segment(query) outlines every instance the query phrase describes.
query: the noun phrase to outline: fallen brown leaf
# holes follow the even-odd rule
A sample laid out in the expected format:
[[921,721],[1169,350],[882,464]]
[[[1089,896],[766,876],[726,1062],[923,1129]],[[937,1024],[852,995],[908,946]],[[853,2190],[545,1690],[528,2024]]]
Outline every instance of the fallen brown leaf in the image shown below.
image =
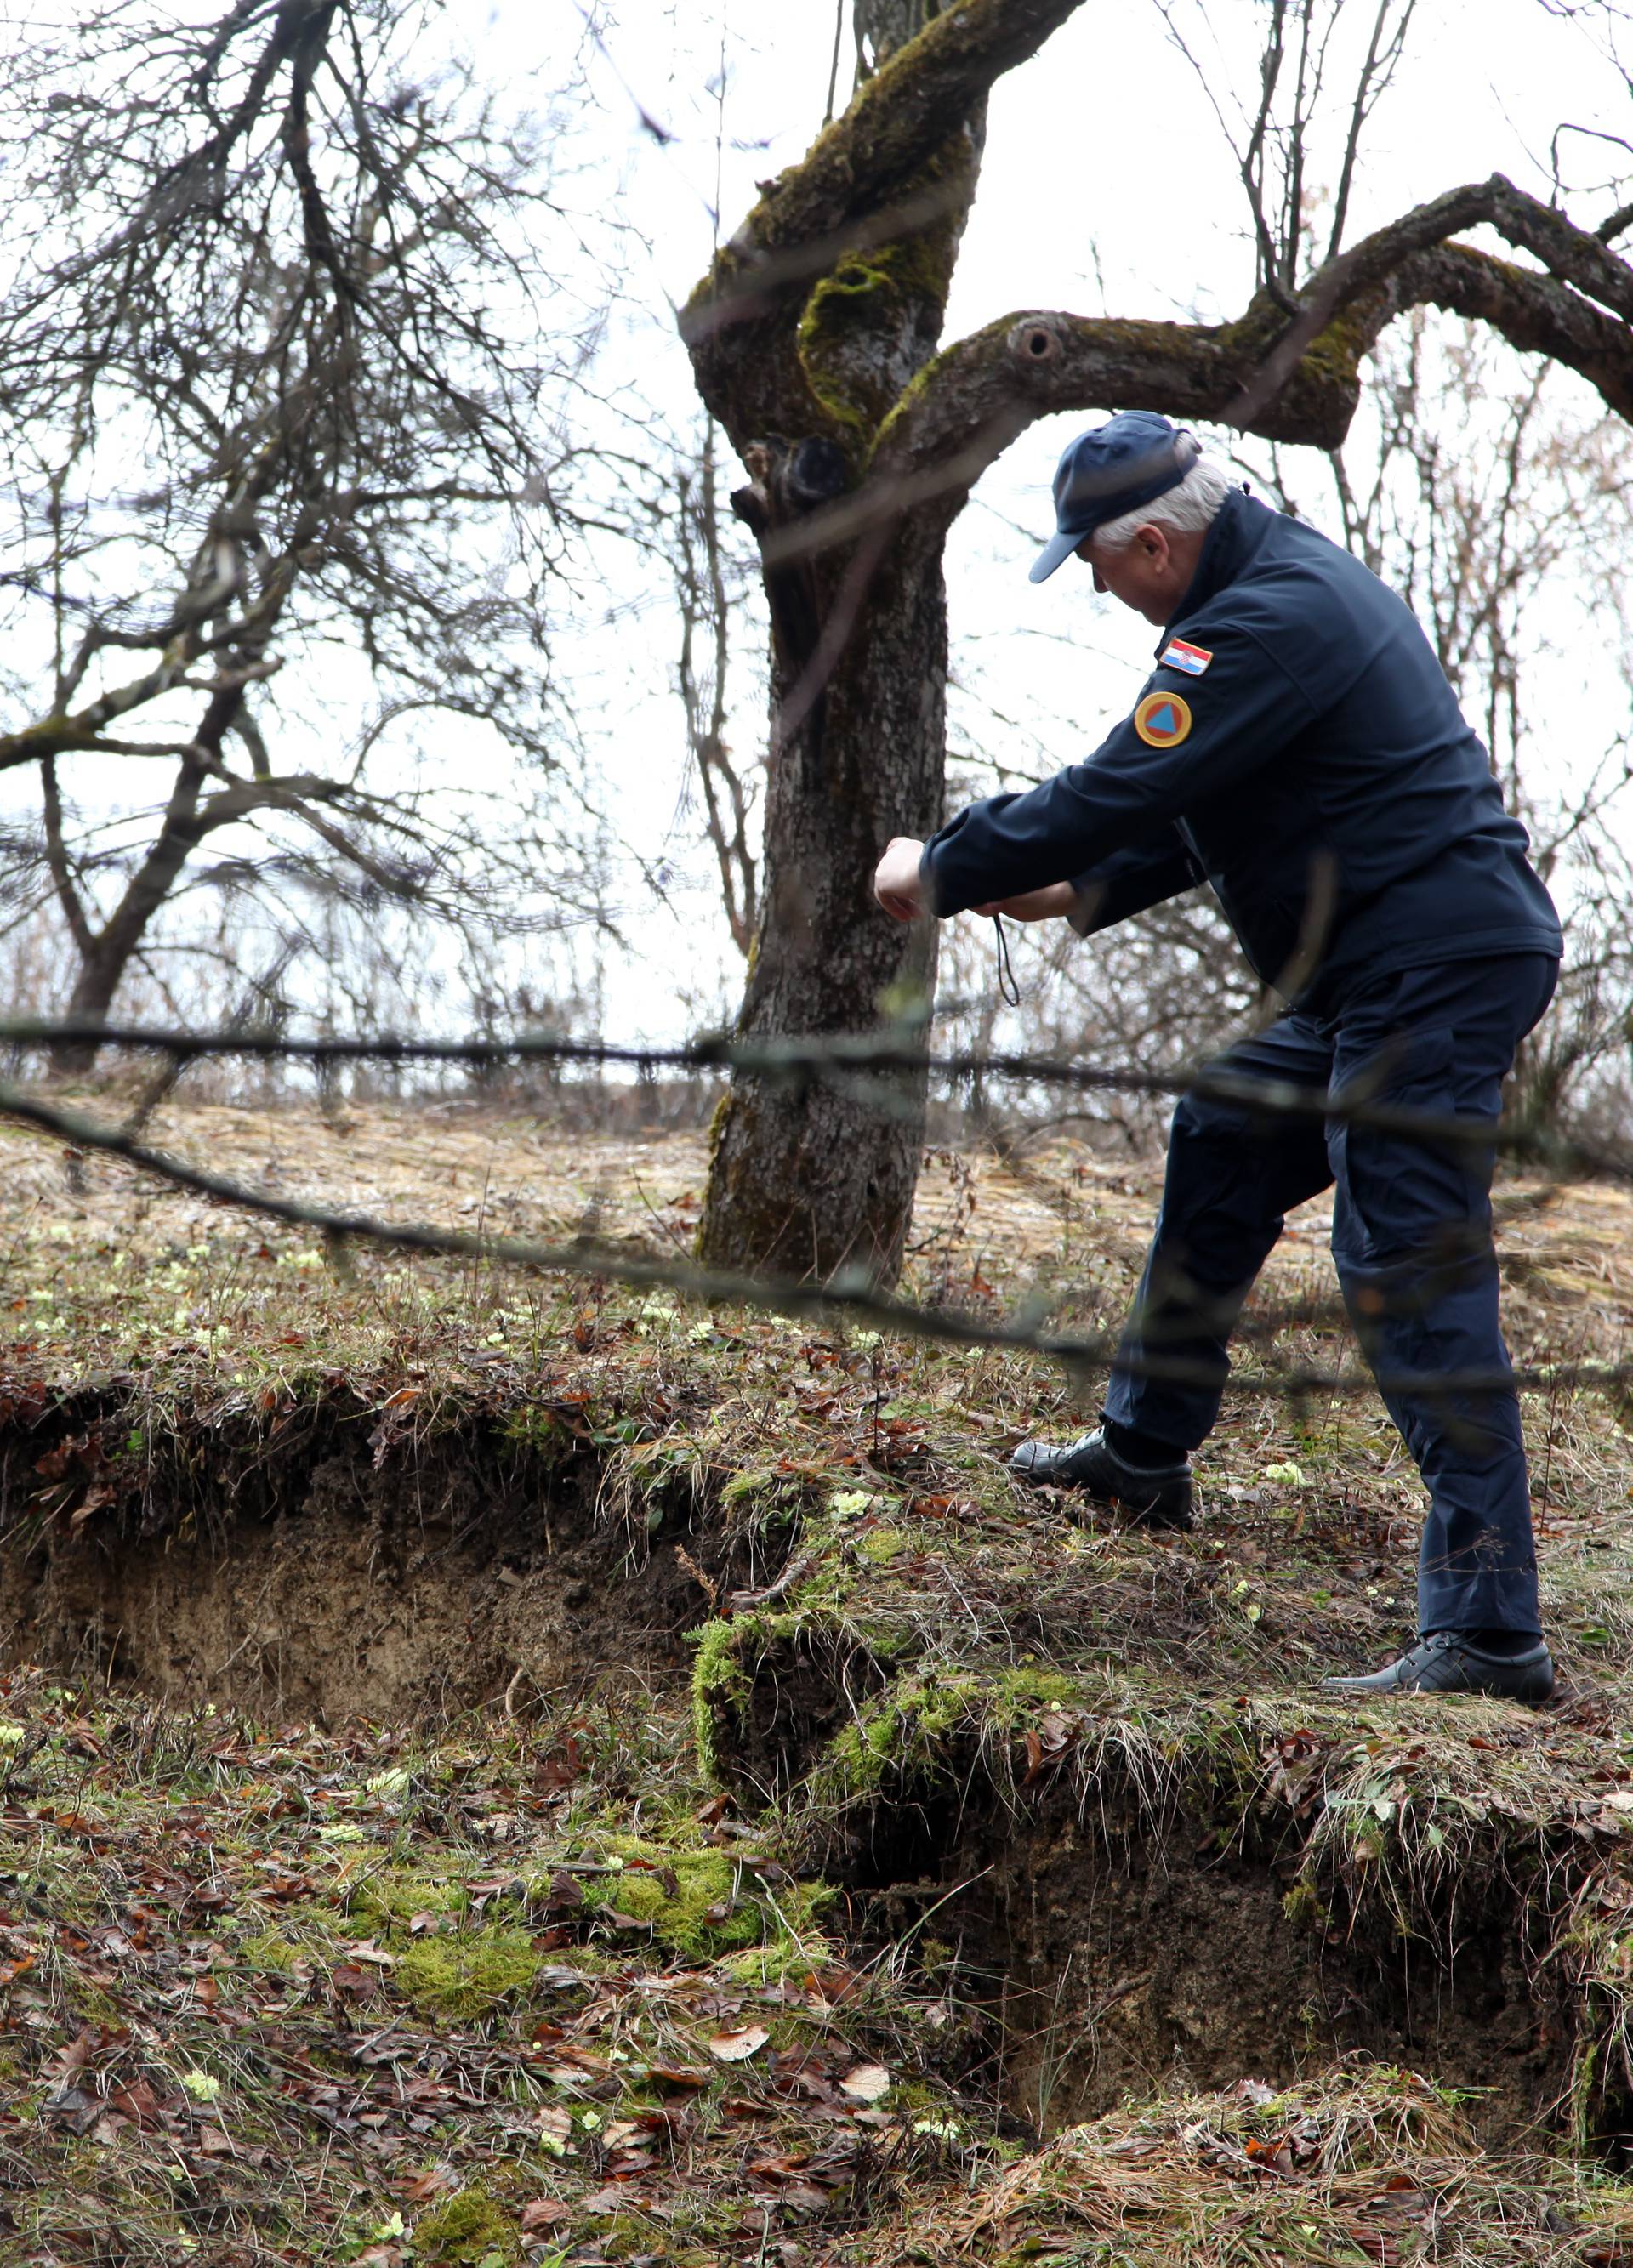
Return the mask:
[[753,2056],[768,2043],[770,2036],[765,2027],[755,2025],[737,2030],[720,2033],[712,2037],[707,2043],[709,2051],[717,2059],[728,2062],[741,2061]]

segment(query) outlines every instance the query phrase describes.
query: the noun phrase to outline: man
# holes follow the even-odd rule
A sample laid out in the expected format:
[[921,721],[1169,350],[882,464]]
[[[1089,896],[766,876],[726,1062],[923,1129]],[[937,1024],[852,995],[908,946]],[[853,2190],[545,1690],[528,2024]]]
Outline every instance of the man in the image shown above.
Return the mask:
[[[1476,740],[1410,610],[1363,565],[1309,526],[1265,508],[1164,417],[1131,412],[1082,436],[1065,451],[1053,482],[1058,531],[1031,572],[1039,581],[1075,552],[1105,592],[1164,631],[1142,696],[1093,755],[1027,793],[994,796],[962,812],[928,842],[892,841],[875,876],[878,901],[898,919],[977,909],[1034,920],[1064,913],[1085,936],[1207,880],[1255,969],[1289,1004],[1281,1020],[1223,1057],[1223,1071],[1491,1124],[1516,1048],[1548,1005],[1563,946],[1557,917]],[[1333,1248],[1348,1311],[1430,1494],[1419,1562],[1419,1645],[1372,1676],[1326,1679],[1343,1692],[1480,1691],[1540,1703],[1552,1691],[1554,1666],[1541,1631],[1528,1485],[1517,1400],[1499,1329],[1486,1146],[1412,1139],[1361,1118],[1274,1116],[1200,1092],[1185,1097],[1174,1116],[1163,1203],[1136,1306],[1113,1367],[1100,1428],[1065,1447],[1023,1442],[1011,1462],[1019,1476],[1081,1490],[1156,1528],[1192,1525],[1189,1458],[1216,1421],[1233,1322],[1291,1207],[1334,1186]]]

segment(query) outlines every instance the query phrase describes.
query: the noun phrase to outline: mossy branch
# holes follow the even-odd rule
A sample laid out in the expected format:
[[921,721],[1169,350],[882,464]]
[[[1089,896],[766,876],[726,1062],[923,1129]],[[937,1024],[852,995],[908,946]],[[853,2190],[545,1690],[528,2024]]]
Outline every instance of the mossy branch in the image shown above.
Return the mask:
[[[1633,330],[1621,311],[1633,312],[1633,270],[1586,232],[1496,177],[1419,207],[1321,269],[1306,288],[1301,313],[1290,322],[1262,295],[1234,322],[1216,326],[1079,317],[1056,311],[1008,315],[945,350],[915,375],[879,431],[867,490],[802,531],[807,544],[846,540],[868,525],[934,501],[950,521],[979,474],[1037,417],[1055,410],[1153,408],[1175,417],[1217,419],[1274,440],[1332,449],[1343,442],[1359,398],[1360,366],[1385,325],[1415,305],[1431,304],[1487,323],[1521,351],[1541,353],[1590,379],[1612,410],[1633,417]],[[1548,263],[1544,273],[1443,239],[1448,227],[1484,221]]]
[[799,360],[783,352],[814,278],[837,266],[847,254],[869,252],[886,242],[878,223],[893,208],[889,238],[942,235],[947,269],[974,188],[977,132],[986,95],[999,77],[1031,57],[1082,0],[965,0],[947,9],[881,67],[800,162],[765,186],[761,198],[714,261],[679,319],[704,401],[737,442],[758,433],[826,431],[823,402],[814,395],[803,399]]

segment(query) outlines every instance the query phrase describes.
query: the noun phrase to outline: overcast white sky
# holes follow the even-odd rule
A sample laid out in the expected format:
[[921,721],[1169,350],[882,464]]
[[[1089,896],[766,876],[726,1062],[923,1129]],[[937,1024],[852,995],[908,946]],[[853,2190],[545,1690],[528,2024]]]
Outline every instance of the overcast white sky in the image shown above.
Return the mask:
[[[950,338],[1009,310],[1038,306],[1208,320],[1239,310],[1252,283],[1242,199],[1210,93],[1229,117],[1252,82],[1263,10],[1246,0],[1216,0],[1210,11],[1177,0],[1171,13],[1208,70],[1208,89],[1178,53],[1155,0],[1121,0],[1085,8],[995,92],[979,200],[962,251],[946,329]],[[801,156],[821,123],[835,27],[833,7],[760,0],[672,6],[664,0],[604,0],[594,11],[605,47],[590,71],[600,109],[594,159],[618,210],[652,247],[640,284],[651,324],[618,348],[644,391],[679,412],[690,396],[687,370],[668,315],[707,265],[718,215],[727,235],[754,200],[756,183]],[[988,474],[955,531],[948,556],[956,673],[980,698],[954,699],[955,744],[1036,772],[1088,751],[1149,667],[1149,631],[1134,617],[1104,611],[1078,575],[1030,586],[1024,569],[1051,524],[1048,484],[1059,449],[1090,417],[1039,423]],[[1349,238],[1459,182],[1501,171],[1541,195],[1549,194],[1550,140],[1562,122],[1613,136],[1633,129],[1628,87],[1587,19],[1561,20],[1540,0],[1421,0],[1405,63],[1371,125],[1353,200]],[[619,809],[643,813],[642,849],[666,842],[680,775],[677,722],[656,697],[671,665],[671,634],[658,591],[629,593],[645,626],[644,651],[621,630],[622,731],[610,761],[628,783]],[[686,858],[674,914],[646,931],[654,964],[613,987],[608,1019],[667,1027],[662,977],[695,954],[699,972],[718,953],[709,862]],[[542,21],[522,0],[499,0],[492,31],[518,64],[548,76],[580,11],[572,0]],[[1626,153],[1582,134],[1566,139],[1563,163],[1577,217],[1597,220],[1615,200],[1601,185]],[[1375,13],[1372,0],[1349,0],[1328,82],[1342,102]],[[1331,490],[1312,466],[1305,512],[1325,519]],[[1329,187],[1341,139],[1336,105],[1326,139]],[[638,103],[674,137],[661,145],[640,126]],[[841,107],[851,64],[847,0]],[[720,964],[728,994],[738,977],[728,957]],[[1618,704],[1625,699],[1613,665],[1606,674]]]
[[[1255,81],[1263,0],[1171,0],[1170,13],[1207,70],[1207,86],[1178,52],[1156,0],[1086,4],[1033,61],[1001,80],[993,100],[979,195],[960,254],[946,337],[1029,306],[1208,320],[1239,311],[1252,281],[1244,203],[1222,126]],[[839,106],[849,96],[849,0],[448,0],[445,24],[518,105],[545,110],[584,50],[589,18],[601,44],[588,60],[591,100],[560,143],[565,192],[597,252],[617,232],[629,258],[628,292],[597,370],[607,396],[645,402],[679,430],[696,405],[672,313],[756,197],[755,183],[799,158],[822,122],[838,6],[846,22]],[[1619,200],[1604,184],[1628,151],[1591,136],[1633,132],[1627,81],[1597,40],[1598,11],[1562,20],[1550,0],[1419,0],[1405,64],[1370,127],[1352,203],[1349,238],[1454,184],[1499,171],[1547,195],[1551,137],[1569,120],[1563,161],[1573,216],[1592,222]],[[700,1008],[735,1009],[743,977],[719,913],[714,864],[679,806],[687,771],[672,678],[678,640],[671,589],[626,548],[608,545],[578,586],[585,619],[557,646],[557,674],[573,677],[607,778],[606,805],[639,858],[675,863],[668,905],[653,906],[633,858],[620,890],[634,955],[610,970],[603,1021],[617,1034],[678,1037]],[[986,476],[954,530],[947,556],[953,644],[952,742],[957,756],[1035,776],[1088,753],[1126,708],[1149,666],[1151,633],[1068,570],[1035,588],[1025,571],[1052,522],[1048,484],[1060,448],[1091,416],[1039,423]],[[1628,700],[1617,656],[1597,645],[1585,671],[1578,619],[1593,597],[1588,581],[1558,597],[1560,659],[1539,689],[1564,753],[1602,749],[1625,718]],[[1318,196],[1331,185],[1355,67],[1376,14],[1376,0],[1348,0],[1328,72],[1334,101],[1312,185]],[[566,232],[545,247],[571,292],[593,301],[599,285]],[[443,753],[459,777],[477,780],[496,760],[477,738]],[[1326,468],[1312,460],[1300,509],[1330,526]],[[764,745],[765,716],[746,698],[733,721],[740,750]],[[219,0],[178,0],[185,11],[214,13]],[[642,108],[666,130],[661,143],[641,125]]]

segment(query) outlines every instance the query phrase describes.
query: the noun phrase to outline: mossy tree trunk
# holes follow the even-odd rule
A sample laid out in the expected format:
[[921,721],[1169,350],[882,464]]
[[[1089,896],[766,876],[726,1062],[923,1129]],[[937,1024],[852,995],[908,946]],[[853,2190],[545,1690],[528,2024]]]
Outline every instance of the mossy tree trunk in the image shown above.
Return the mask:
[[[1223,419],[1267,438],[1335,448],[1354,416],[1362,361],[1383,325],[1408,306],[1427,302],[1487,320],[1520,348],[1544,351],[1586,375],[1621,414],[1633,413],[1633,271],[1600,239],[1496,177],[1434,200],[1325,263],[1297,296],[1259,294],[1236,321],[1213,326],[1083,318],[1053,312],[1013,314],[937,351],[957,244],[976,189],[986,97],[996,77],[1031,56],[1082,0],[863,0],[872,68],[846,113],[763,195],[690,301],[681,319],[701,394],[750,471],[733,504],[759,537],[772,624],[772,723],[761,918],[739,1028],[746,1037],[864,1034],[934,983],[934,936],[891,923],[872,903],[871,869],[891,836],[927,836],[942,819],[947,626],[942,557],[946,534],[979,473],[1040,414],[1148,406],[1178,417]],[[922,1142],[923,1081],[895,1087],[886,1111],[833,1082],[737,1076],[718,1117],[699,1253],[712,1265],[825,1276],[851,1266],[890,1281],[899,1266]],[[1485,222],[1540,264],[1520,268],[1445,239]]]

